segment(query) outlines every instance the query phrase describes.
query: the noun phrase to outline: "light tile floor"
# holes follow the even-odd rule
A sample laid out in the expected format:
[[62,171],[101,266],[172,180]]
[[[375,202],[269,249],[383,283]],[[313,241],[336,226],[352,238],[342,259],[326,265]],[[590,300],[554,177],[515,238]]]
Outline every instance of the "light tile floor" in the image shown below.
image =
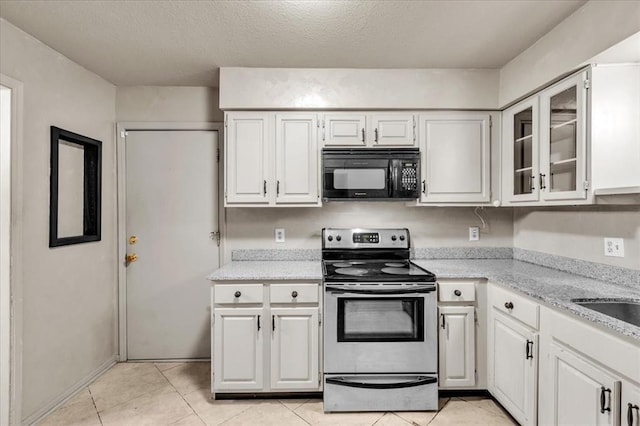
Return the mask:
[[39,423],[43,425],[184,425],[275,425],[279,426],[310,425],[329,425],[333,426],[350,425],[377,426],[438,425],[512,425],[516,424],[500,406],[490,399],[481,397],[441,398],[439,412],[336,413],[324,414],[320,399],[270,399],[210,400],[210,371],[208,362],[190,363],[119,363]]

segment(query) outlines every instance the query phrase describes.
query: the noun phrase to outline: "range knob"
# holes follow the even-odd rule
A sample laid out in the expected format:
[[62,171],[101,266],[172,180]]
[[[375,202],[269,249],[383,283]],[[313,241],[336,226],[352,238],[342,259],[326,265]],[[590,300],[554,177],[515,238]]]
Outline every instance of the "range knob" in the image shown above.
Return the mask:
[[397,238],[396,235],[392,235],[391,238],[392,241],[396,241]]
[[341,241],[341,236],[339,235],[337,235],[336,238],[337,241]]
[[333,236],[330,235],[327,237],[328,241],[333,241]]
[[404,241],[405,240],[405,236],[404,235],[400,235],[399,239],[401,240],[399,241]]

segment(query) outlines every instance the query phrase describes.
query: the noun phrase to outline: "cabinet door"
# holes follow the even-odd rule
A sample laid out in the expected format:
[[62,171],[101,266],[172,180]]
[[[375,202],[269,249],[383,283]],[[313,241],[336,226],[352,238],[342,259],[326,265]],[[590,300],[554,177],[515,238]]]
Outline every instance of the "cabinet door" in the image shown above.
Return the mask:
[[336,114],[325,114],[324,119],[323,140],[325,146],[358,146],[362,147],[366,146],[366,115],[362,114],[334,113]]
[[415,117],[411,114],[375,114],[371,116],[371,124],[373,139],[373,146],[402,146],[407,147],[414,146],[416,142],[415,131]]
[[317,203],[319,199],[318,194],[318,167],[319,155],[317,145],[317,116],[313,114],[276,114],[276,203]]
[[640,387],[632,385],[631,383],[626,381],[622,383],[621,404],[621,409],[622,425],[629,426],[636,426],[640,425]]
[[532,332],[522,325],[506,317],[497,311],[493,311],[490,342],[490,390],[493,395],[521,425],[536,425],[537,374],[537,360],[538,334]]
[[451,115],[422,115],[420,119],[420,143],[421,147],[423,190],[420,202],[488,202],[490,198],[490,135],[489,114],[460,113]]
[[471,386],[475,386],[475,323],[474,318],[475,308],[471,306],[447,306],[439,308],[439,379],[441,388]]
[[539,120],[538,116],[539,110],[539,101],[537,96],[525,100],[503,112],[503,127],[504,153],[503,162],[504,178],[503,183],[505,190],[504,197],[507,202],[537,201],[539,197],[538,175],[539,171],[539,137],[538,132]]
[[319,332],[318,307],[312,308],[271,308],[271,316],[271,388],[280,390],[287,389],[294,390],[301,389],[318,390],[320,385],[319,372]]
[[585,72],[558,84],[540,93],[540,123],[541,135],[540,154],[541,162],[539,183],[541,194],[543,200],[586,199],[586,87],[587,73]]
[[216,308],[214,312],[214,357],[213,361],[214,377],[214,390],[218,391],[225,390],[263,390],[263,337],[264,317],[262,308]]
[[225,154],[226,160],[225,168],[226,180],[226,202],[230,204],[237,203],[268,204],[272,197],[269,180],[271,151],[272,147],[272,138],[270,134],[270,115],[266,113],[254,112],[236,112],[226,114],[226,131],[225,135],[226,143]]
[[579,355],[552,342],[550,349],[553,377],[552,395],[553,407],[553,425],[579,425],[583,426],[598,425],[617,425],[619,417],[620,383],[604,371],[586,361]]

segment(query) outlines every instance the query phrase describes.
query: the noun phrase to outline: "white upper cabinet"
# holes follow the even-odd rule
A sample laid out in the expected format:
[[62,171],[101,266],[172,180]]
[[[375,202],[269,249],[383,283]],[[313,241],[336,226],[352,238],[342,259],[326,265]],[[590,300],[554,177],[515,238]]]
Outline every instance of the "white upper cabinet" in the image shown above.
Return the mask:
[[340,146],[363,147],[367,146],[366,133],[366,114],[341,113],[324,114],[323,140],[324,146]]
[[259,204],[268,204],[270,200],[268,186],[271,158],[271,137],[270,114],[258,112],[236,112],[227,114],[225,139],[226,155],[225,169],[226,173],[226,194],[225,203],[230,204],[240,204],[244,203]]
[[317,141],[317,116],[313,114],[292,114],[276,114],[276,204],[282,204],[317,203],[319,199],[319,178],[318,169],[319,155]]
[[401,147],[414,146],[416,141],[415,118],[413,114],[402,114],[391,113],[387,114],[375,114],[371,115],[371,126],[372,130],[368,133],[373,133],[372,146],[389,147]]
[[325,147],[342,147],[363,148],[367,147],[374,148],[379,147],[383,148],[396,147],[412,147],[416,145],[415,116],[411,113],[400,113],[392,112],[367,114],[363,113],[336,112],[324,114],[322,125],[322,142]]
[[587,72],[583,72],[561,82],[525,100],[506,110],[503,115],[504,161],[504,175],[505,201],[510,203],[533,202],[543,202],[561,200],[586,200],[588,184],[586,174],[586,128]]
[[503,201],[508,205],[569,205],[599,203],[598,195],[619,195],[640,194],[640,174],[637,167],[640,157],[640,64],[598,65],[570,76],[513,106],[503,112],[503,156],[502,165]]
[[490,115],[486,113],[459,112],[444,115],[436,113],[419,115],[419,134],[421,155],[422,191],[420,202],[425,203],[485,203],[490,201]]
[[538,154],[539,150],[538,118],[539,106],[538,97],[533,97],[519,103],[504,112],[504,165],[505,173],[510,177],[504,183],[507,200],[514,202],[521,201],[536,201],[539,197],[539,187],[536,180],[539,172]]
[[306,113],[288,113],[278,114],[266,112],[230,112],[226,114],[225,175],[225,206],[320,206],[319,187],[319,164],[320,158],[317,141],[318,127],[317,115]]
[[540,163],[539,186],[542,200],[566,200],[585,199],[588,186],[586,175],[586,107],[587,73],[583,72],[556,85],[540,93]]

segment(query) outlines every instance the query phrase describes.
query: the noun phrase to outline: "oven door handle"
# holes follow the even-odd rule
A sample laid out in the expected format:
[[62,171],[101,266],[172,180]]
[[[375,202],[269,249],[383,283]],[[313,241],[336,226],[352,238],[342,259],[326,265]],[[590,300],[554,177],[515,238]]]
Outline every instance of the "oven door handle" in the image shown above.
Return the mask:
[[389,389],[404,388],[424,385],[428,384],[437,383],[437,378],[430,376],[418,376],[408,381],[383,383],[377,382],[371,382],[350,380],[344,377],[331,377],[326,379],[326,383],[343,386],[372,389]]
[[339,294],[342,293],[369,294],[382,294],[386,295],[405,294],[430,293],[436,291],[435,286],[424,287],[403,289],[370,289],[348,288],[338,287],[326,285],[324,290]]

